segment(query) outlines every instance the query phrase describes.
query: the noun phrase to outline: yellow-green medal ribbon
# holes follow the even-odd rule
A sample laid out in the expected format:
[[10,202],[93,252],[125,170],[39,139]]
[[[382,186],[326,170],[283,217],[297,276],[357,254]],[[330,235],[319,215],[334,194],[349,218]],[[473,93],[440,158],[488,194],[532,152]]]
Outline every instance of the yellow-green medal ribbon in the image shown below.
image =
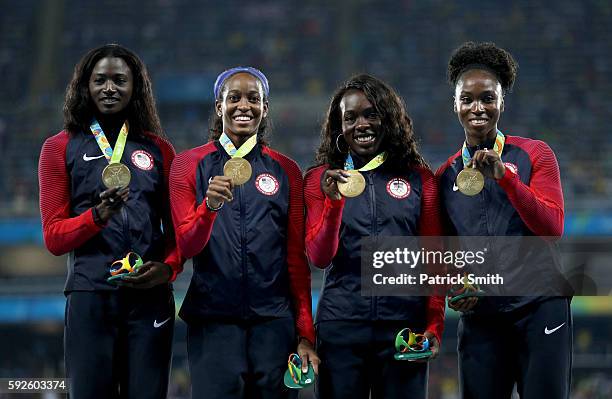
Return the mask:
[[[474,165],[470,168],[466,167],[472,158],[470,154],[465,141],[462,148],[462,157],[464,168],[458,175],[456,179],[456,185],[459,191],[465,195],[472,196],[476,195],[482,191],[485,180],[483,175]],[[501,156],[505,142],[505,136],[498,129],[496,140],[494,146],[494,150]]]
[[344,197],[350,198],[359,196],[365,189],[366,184],[364,176],[360,172],[373,170],[383,164],[387,157],[386,152],[382,152],[372,159],[363,167],[357,170],[354,169],[354,164],[350,152],[347,156],[345,163],[344,168],[349,174],[348,180],[346,183],[340,182],[337,183],[338,189]]
[[244,157],[254,148],[257,143],[257,134],[253,135],[237,149],[229,138],[224,132],[222,134],[219,140],[224,149],[231,158],[225,164],[223,169],[224,175],[230,177],[234,185],[238,186],[247,182],[251,177],[252,173],[252,169],[250,164]]
[[103,183],[107,188],[120,187],[127,187],[131,179],[131,173],[128,167],[120,162],[126,144],[128,133],[128,126],[127,121],[122,125],[114,149],[110,145],[99,123],[94,119],[90,125],[90,129],[95,138],[97,143],[103,154],[109,163],[104,169],[102,173],[102,179]]

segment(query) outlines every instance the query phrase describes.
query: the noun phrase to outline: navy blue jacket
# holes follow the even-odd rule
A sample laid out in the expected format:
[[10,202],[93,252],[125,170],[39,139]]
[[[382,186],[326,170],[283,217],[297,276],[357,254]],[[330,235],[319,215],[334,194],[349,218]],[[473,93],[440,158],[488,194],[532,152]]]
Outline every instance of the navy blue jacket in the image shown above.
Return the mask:
[[93,219],[92,208],[100,202],[99,194],[106,189],[101,180],[102,171],[108,164],[92,134],[81,132],[73,134],[63,131],[46,140],[41,151],[39,168],[40,200],[44,240],[49,250],[57,256],[69,252],[68,265],[68,276],[64,291],[114,290],[117,286],[106,281],[111,263],[131,251],[138,253],[145,260],[165,262],[173,268],[173,280],[183,266],[175,244],[168,200],[168,177],[171,163],[174,157],[174,149],[168,141],[152,134],[129,134],[121,162],[129,168],[131,175],[129,199],[119,214],[114,215],[105,226],[97,226]]
[[386,163],[371,171],[362,172],[366,180],[366,189],[361,195],[336,201],[328,199],[321,189],[321,179],[328,166],[322,165],[309,170],[305,178],[305,196],[307,212],[307,229],[306,246],[309,259],[316,267],[325,267],[325,278],[317,313],[317,323],[330,320],[403,320],[409,325],[422,331],[426,329],[436,333],[441,332],[444,313],[444,298],[437,297],[363,296],[361,290],[361,239],[366,237],[440,235],[440,230],[436,186],[432,172],[424,168],[407,169],[399,173]]
[[[476,196],[466,196],[456,189],[456,177],[464,167],[460,151],[453,155],[436,172],[439,182],[443,224],[447,235],[472,236],[546,236],[546,243],[530,249],[501,245],[490,252],[499,268],[508,276],[498,294],[505,295],[512,290],[512,282],[533,282],[533,290],[542,292],[545,286],[558,286],[563,283],[556,257],[554,240],[563,234],[563,201],[558,164],[550,147],[541,141],[507,135],[501,158],[506,167],[505,175],[498,181],[486,177],[484,189]],[[486,297],[478,302],[475,312],[509,311],[535,301],[544,299],[544,297],[512,296]],[[471,154],[482,148],[494,148],[492,141],[481,146],[468,148]],[[525,277],[524,272],[533,273],[531,278]],[[529,264],[530,268],[515,266]]]
[[296,163],[283,155],[259,144],[244,157],[252,166],[252,177],[248,182],[234,189],[234,201],[225,204],[217,213],[206,208],[205,197],[210,179],[223,173],[223,166],[230,158],[217,140],[180,154],[172,165],[171,180],[171,204],[178,244],[182,255],[193,258],[194,274],[179,316],[188,322],[192,322],[210,319],[245,320],[272,317],[289,317],[295,314],[298,333],[314,342],[310,298],[310,274],[304,254],[303,182],[301,173]]

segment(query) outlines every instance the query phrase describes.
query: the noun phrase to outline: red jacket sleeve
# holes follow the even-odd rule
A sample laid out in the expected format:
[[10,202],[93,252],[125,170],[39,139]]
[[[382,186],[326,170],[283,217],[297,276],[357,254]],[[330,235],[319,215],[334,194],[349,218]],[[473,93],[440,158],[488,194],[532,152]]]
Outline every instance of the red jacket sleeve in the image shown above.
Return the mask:
[[169,177],[171,166],[175,156],[175,151],[170,142],[158,136],[151,136],[152,140],[156,143],[162,152],[163,162],[163,196],[166,200],[162,202],[164,208],[163,211],[162,220],[166,245],[165,258],[164,263],[168,264],[172,269],[172,275],[169,282],[174,281],[179,273],[183,270],[183,266],[185,259],[181,256],[177,247],[171,215],[169,200]]
[[70,138],[67,132],[63,131],[58,134],[47,139],[43,145],[39,160],[39,168],[38,172],[40,192],[39,197],[44,242],[49,251],[55,255],[61,255],[81,246],[99,232],[103,228],[94,223],[93,214],[91,208],[80,215],[72,217],[70,215],[70,181],[66,166],[66,147]]
[[548,145],[538,140],[530,140],[521,146],[528,154],[532,163],[531,177],[529,185],[524,184],[517,175],[507,167],[504,176],[497,182],[505,191],[511,203],[529,229],[538,236],[550,236],[559,237],[563,235],[564,213],[564,202],[560,179],[560,174],[556,157]]
[[217,213],[209,210],[203,201],[200,205],[196,205],[196,182],[195,175],[198,162],[208,153],[214,151],[214,146],[206,145],[179,154],[173,162],[170,173],[170,204],[173,223],[178,247],[181,254],[187,258],[191,258],[202,251],[209,240]]
[[306,207],[306,252],[311,264],[317,267],[322,268],[329,266],[338,249],[339,239],[339,233],[345,199],[337,200],[331,200],[321,191],[320,184],[321,176],[326,169],[326,166],[321,166],[311,170],[306,174],[304,194]]
[[299,336],[308,339],[313,345],[315,342],[315,334],[312,316],[311,281],[311,274],[306,259],[304,245],[304,203],[303,190],[304,186],[301,171],[295,162],[281,154],[265,147],[266,152],[282,166],[288,176],[290,185],[287,244],[287,261],[290,287],[296,314],[296,329]]
[[[440,214],[439,194],[437,182],[431,171],[427,169],[420,168],[419,171],[421,175],[422,187],[421,208],[421,212],[419,220],[419,236],[432,236],[434,237],[442,235],[442,230]],[[426,331],[432,332],[441,344],[441,339],[444,328],[445,310],[445,296],[430,296],[428,300],[427,313],[427,324]],[[436,245],[432,242],[428,242],[429,245]]]

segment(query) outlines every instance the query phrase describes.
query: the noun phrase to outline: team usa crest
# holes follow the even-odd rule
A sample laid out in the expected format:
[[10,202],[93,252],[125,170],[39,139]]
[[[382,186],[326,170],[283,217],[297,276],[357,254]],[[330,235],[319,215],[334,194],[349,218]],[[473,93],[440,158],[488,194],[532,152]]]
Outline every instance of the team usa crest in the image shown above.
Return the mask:
[[411,191],[411,187],[409,182],[402,178],[393,178],[387,183],[386,188],[387,192],[394,198],[399,199],[403,199],[409,196]]
[[505,167],[511,169],[509,170],[515,174],[518,174],[518,166],[513,163],[508,162],[504,162]]
[[255,185],[259,192],[265,195],[271,196],[277,193],[280,186],[278,181],[275,177],[270,174],[266,173],[262,173],[256,178]]
[[142,170],[148,171],[152,169],[154,165],[154,161],[152,155],[147,152],[143,150],[137,150],[132,153],[131,158],[133,164],[137,167]]

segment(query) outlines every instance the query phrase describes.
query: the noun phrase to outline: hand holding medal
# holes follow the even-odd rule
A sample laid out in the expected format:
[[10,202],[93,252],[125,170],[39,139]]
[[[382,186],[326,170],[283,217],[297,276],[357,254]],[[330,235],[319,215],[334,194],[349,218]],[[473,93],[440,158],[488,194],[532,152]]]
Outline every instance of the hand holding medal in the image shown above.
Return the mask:
[[100,195],[101,202],[95,207],[95,214],[98,218],[97,222],[103,224],[108,222],[112,216],[120,211],[122,207],[127,201],[129,197],[129,188],[126,187],[122,188],[115,187],[104,191]]
[[98,121],[94,119],[90,125],[90,129],[95,138],[97,143],[103,154],[109,163],[104,169],[102,173],[102,181],[107,188],[122,187],[127,187],[131,179],[131,173],[128,167],[120,162],[122,156],[124,151],[128,133],[128,126],[127,122],[123,123],[117,138],[114,150],[110,145],[107,138]]
[[233,195],[232,191],[234,187],[233,180],[231,177],[225,176],[214,176],[210,181],[206,193],[206,200],[209,207],[213,209],[219,209],[225,201],[230,202],[233,200]]
[[321,189],[326,196],[332,200],[339,200],[342,198],[342,194],[340,193],[338,185],[341,183],[348,183],[349,172],[341,169],[329,169],[324,172],[321,182]]
[[476,151],[472,157],[464,141],[462,149],[462,157],[464,168],[458,175],[455,184],[459,191],[465,195],[472,196],[479,194],[484,187],[485,181],[485,177],[497,179],[502,178],[505,172],[505,167],[501,159],[501,156],[505,142],[505,136],[498,130],[493,150],[484,149]]
[[249,162],[244,157],[254,148],[257,143],[257,137],[256,133],[251,136],[237,149],[229,137],[224,133],[220,136],[219,141],[227,153],[231,157],[225,164],[223,169],[224,173],[224,176],[231,178],[232,184],[236,186],[239,186],[247,182],[251,178],[252,172],[252,168]]
[[484,148],[486,149],[476,151],[471,161],[471,166],[481,171],[484,177],[496,179],[497,180],[503,178],[505,171],[505,167],[499,154],[493,150]]
[[209,182],[206,194],[206,204],[209,209],[216,211],[220,209],[226,201],[230,203],[233,199],[233,195],[232,191],[234,187],[242,185],[249,181],[252,175],[252,168],[249,162],[243,158],[254,148],[257,143],[256,133],[250,137],[237,149],[229,137],[223,132],[219,139],[220,143],[231,158],[225,164],[223,170],[223,176],[214,176]]
[[337,184],[338,190],[344,197],[350,198],[359,196],[365,189],[366,185],[365,178],[360,172],[373,170],[383,164],[388,156],[385,151],[376,156],[361,168],[355,170],[351,154],[349,153],[345,162],[344,168],[346,171],[346,182],[340,180]]

